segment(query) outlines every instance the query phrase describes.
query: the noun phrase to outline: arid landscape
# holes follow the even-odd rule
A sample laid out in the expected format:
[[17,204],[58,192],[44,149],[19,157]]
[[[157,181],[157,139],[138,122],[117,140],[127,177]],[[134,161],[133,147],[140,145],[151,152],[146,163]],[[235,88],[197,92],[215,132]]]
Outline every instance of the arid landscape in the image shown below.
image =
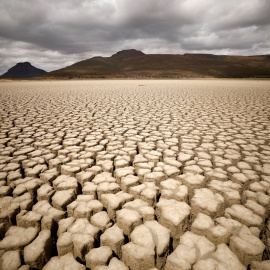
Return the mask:
[[51,269],[132,270],[160,269],[171,270],[215,270],[270,269],[270,224],[269,217],[270,193],[270,80],[223,80],[210,79],[206,80],[134,80],[0,81],[0,269],[6,270]]

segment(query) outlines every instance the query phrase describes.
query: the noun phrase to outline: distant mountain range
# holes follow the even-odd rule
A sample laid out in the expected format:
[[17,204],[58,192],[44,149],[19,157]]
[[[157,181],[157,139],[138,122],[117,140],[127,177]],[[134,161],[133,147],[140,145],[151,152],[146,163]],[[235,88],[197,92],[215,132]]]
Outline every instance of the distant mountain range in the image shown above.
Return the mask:
[[160,78],[203,77],[231,78],[258,77],[262,78],[266,77],[270,77],[270,55],[254,56],[233,56],[205,54],[186,54],[182,55],[164,54],[144,54],[143,52],[132,49],[118,52],[110,57],[95,57],[79,62],[67,67],[44,74],[41,78],[60,78],[65,79],[70,78]]
[[133,49],[118,52],[110,57],[103,57],[99,56],[79,62],[67,67],[47,73],[43,70],[35,68],[29,62],[19,63],[12,68],[6,73],[1,76],[1,78],[29,78],[39,76],[34,79],[61,79],[84,78],[270,78],[270,55],[250,56],[234,56],[224,55],[202,54],[186,54],[182,55],[178,54],[144,54],[143,52]]
[[21,62],[23,63],[18,63],[1,76],[0,77],[1,78],[21,79],[24,78],[30,78],[43,75],[48,72],[41,69],[39,69],[31,65],[31,63],[27,62]]

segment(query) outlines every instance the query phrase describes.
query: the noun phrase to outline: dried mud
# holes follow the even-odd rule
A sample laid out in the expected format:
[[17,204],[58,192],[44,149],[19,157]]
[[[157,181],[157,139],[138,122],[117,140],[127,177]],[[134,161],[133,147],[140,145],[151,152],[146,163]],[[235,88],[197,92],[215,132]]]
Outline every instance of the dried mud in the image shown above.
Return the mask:
[[0,269],[111,269],[163,269],[168,270],[185,269],[270,269],[270,224],[269,217],[270,193],[270,82],[261,80],[134,80],[86,81],[34,81],[0,82]]

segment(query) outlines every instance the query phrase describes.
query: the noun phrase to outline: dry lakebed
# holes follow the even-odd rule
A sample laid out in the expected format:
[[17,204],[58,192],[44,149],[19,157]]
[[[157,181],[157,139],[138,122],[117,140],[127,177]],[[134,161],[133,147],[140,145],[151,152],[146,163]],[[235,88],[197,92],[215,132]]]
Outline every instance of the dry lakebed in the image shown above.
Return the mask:
[[20,269],[69,270],[144,270],[151,269],[180,270],[219,270],[270,269],[270,220],[270,80],[222,80],[209,79],[205,80],[85,80],[53,81],[0,81],[0,270]]

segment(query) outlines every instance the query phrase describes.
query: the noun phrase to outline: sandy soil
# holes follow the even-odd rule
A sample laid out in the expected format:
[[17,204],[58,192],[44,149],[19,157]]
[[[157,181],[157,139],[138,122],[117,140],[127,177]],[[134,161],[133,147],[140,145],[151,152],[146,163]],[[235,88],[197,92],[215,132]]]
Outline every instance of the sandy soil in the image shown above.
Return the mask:
[[270,186],[270,81],[256,80],[91,80],[79,81],[7,81],[0,84],[0,269],[129,269],[133,270],[154,269],[248,269],[270,269],[270,224],[269,220]]

